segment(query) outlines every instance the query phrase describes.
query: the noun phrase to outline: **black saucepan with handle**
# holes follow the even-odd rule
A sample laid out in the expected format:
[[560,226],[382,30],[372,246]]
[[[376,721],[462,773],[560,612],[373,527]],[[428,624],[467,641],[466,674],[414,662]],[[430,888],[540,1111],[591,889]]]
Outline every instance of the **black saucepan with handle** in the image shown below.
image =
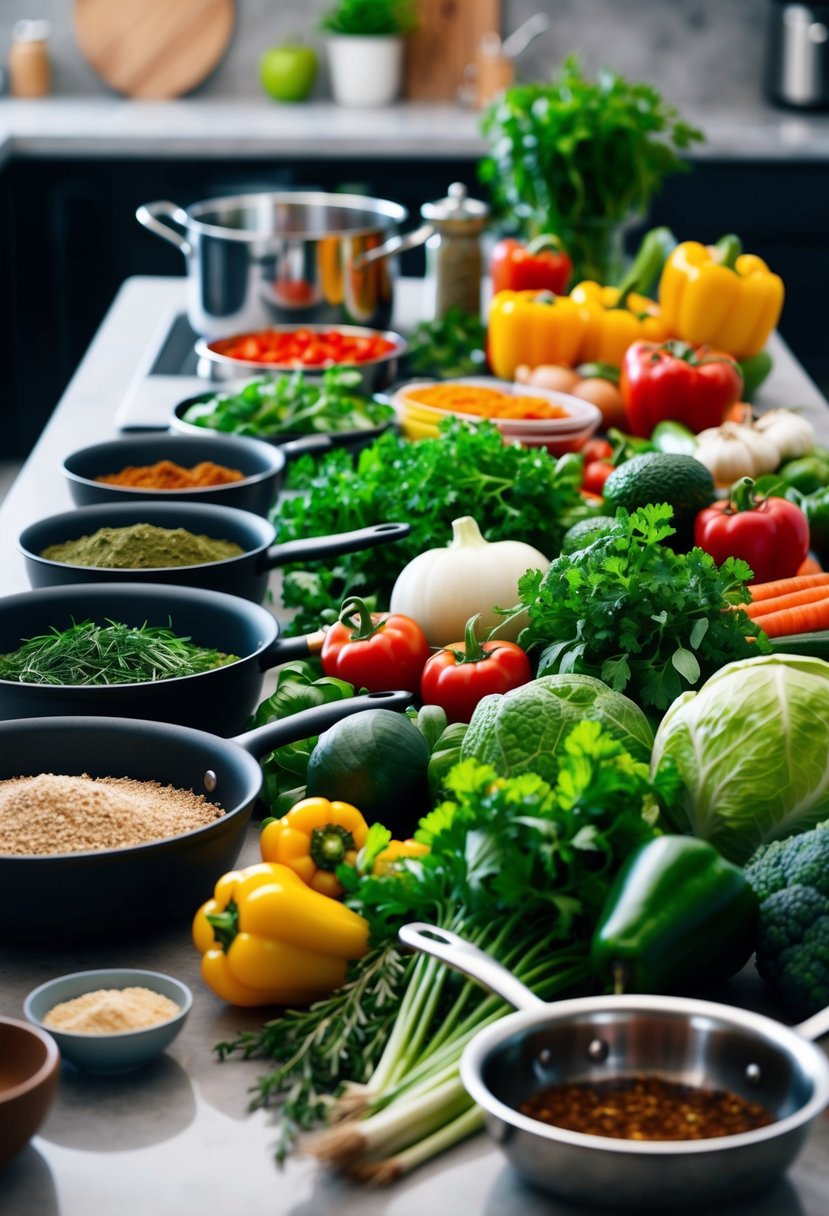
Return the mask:
[[322,646],[322,633],[280,640],[278,623],[267,609],[226,593],[193,588],[138,583],[96,584],[40,589],[0,598],[0,656],[18,649],[23,640],[91,620],[100,625],[115,622],[138,628],[144,624],[171,629],[176,635],[190,639],[194,644],[236,656],[232,662],[195,675],[126,684],[40,684],[0,678],[0,720],[77,714],[149,719],[205,729],[226,737],[243,730],[261,695],[264,672],[283,662],[315,653]]
[[[49,517],[27,527],[18,538],[29,579],[34,587],[74,584],[139,582],[156,584],[165,583],[216,590],[261,603],[266,595],[270,570],[296,560],[318,560],[393,542],[410,534],[410,525],[403,523],[383,523],[349,532],[274,544],[275,528],[264,518],[237,508],[195,503],[129,502],[85,507]],[[234,542],[245,551],[240,555],[195,565],[121,569],[85,566],[42,557],[45,548],[92,535],[102,528],[119,528],[145,523],[166,529],[183,529],[193,534]]]
[[[160,433],[141,433],[102,442],[79,449],[64,459],[63,468],[73,501],[80,506],[106,502],[142,501],[207,502],[244,509],[263,516],[268,514],[283,484],[288,461],[303,454],[328,451],[334,446],[326,435],[309,436],[276,446],[259,439],[215,432],[176,434],[165,429]],[[99,481],[99,477],[120,473],[126,468],[152,466],[162,461],[169,461],[189,469],[203,462],[212,462],[243,473],[243,478],[224,484],[183,489],[168,489],[121,485]]]
[[221,806],[225,813],[205,827],[139,846],[47,855],[14,855],[3,848],[3,824],[0,816],[0,878],[9,913],[3,936],[7,944],[46,942],[135,934],[190,917],[211,892],[217,878],[234,866],[263,780],[258,760],[279,746],[321,733],[343,718],[370,708],[402,710],[412,701],[409,691],[390,691],[365,695],[310,709],[227,740],[210,733],[154,721],[79,717],[28,719],[0,724],[0,781],[49,773],[67,776],[126,777],[192,791]]

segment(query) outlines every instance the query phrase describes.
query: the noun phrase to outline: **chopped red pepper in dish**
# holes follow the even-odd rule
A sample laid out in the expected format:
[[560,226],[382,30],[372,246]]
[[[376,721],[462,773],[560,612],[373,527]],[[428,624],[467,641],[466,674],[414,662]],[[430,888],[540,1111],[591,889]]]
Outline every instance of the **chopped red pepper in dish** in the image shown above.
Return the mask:
[[334,328],[324,331],[305,328],[291,330],[263,330],[210,342],[210,350],[230,358],[289,367],[325,367],[342,364],[356,364],[368,362],[384,356],[394,350],[394,343],[378,332],[364,335],[349,334]]

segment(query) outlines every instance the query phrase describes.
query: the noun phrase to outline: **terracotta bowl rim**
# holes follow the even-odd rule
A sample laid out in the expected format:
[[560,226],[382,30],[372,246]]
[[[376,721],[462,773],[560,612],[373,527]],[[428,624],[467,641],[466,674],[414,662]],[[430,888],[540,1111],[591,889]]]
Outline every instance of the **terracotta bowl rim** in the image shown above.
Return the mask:
[[0,1016],[0,1027],[12,1027],[26,1032],[39,1040],[46,1047],[46,1059],[39,1069],[24,1081],[9,1089],[0,1089],[0,1105],[13,1101],[17,1098],[35,1089],[46,1080],[58,1067],[60,1060],[60,1052],[55,1040],[45,1031],[39,1027],[21,1019]]

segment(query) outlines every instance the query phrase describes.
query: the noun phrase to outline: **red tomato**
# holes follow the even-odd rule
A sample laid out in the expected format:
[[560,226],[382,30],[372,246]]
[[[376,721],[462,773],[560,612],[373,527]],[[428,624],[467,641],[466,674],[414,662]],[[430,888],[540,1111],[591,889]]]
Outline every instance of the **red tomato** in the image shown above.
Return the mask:
[[492,693],[505,693],[532,680],[532,670],[526,652],[515,643],[496,640],[479,643],[474,634],[475,617],[467,626],[465,641],[456,643],[432,655],[423,669],[420,687],[423,704],[436,704],[445,710],[449,722],[469,722],[476,706],[483,697]]
[[586,441],[580,450],[579,448],[579,453],[583,458],[585,466],[593,461],[609,459],[613,454],[613,446],[608,440],[601,438],[593,438]]
[[344,601],[339,621],[327,631],[320,655],[325,674],[341,679],[372,692],[400,688],[417,692],[422,671],[431,653],[428,641],[420,627],[413,619],[401,614],[371,614],[362,600],[353,595]]
[[718,502],[698,513],[695,520],[694,533],[695,544],[710,554],[719,566],[729,556],[744,560],[752,569],[754,582],[759,583],[793,576],[807,556],[809,547],[809,528],[805,515],[796,505],[782,498],[754,499],[752,480],[745,477],[733,487],[729,500]]
[[602,497],[605,483],[615,467],[607,460],[599,460],[593,460],[586,464],[584,468],[581,487],[583,491]]

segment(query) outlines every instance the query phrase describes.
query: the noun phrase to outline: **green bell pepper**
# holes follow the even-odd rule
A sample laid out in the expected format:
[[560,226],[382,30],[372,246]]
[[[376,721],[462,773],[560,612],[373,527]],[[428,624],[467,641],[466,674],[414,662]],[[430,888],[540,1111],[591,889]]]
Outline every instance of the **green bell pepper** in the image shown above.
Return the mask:
[[822,448],[815,448],[810,454],[787,461],[779,470],[777,475],[788,484],[804,494],[810,494],[829,487],[829,450]]
[[712,844],[690,836],[665,835],[641,845],[627,859],[610,890],[591,942],[591,959],[600,978],[613,984],[617,991],[667,992],[730,977],[746,963],[754,948],[757,900],[741,868],[723,859]]
[[753,401],[755,394],[770,373],[773,367],[773,361],[771,356],[766,350],[762,350],[755,355],[740,361],[739,365],[743,378],[743,387],[741,399],[747,402]]

